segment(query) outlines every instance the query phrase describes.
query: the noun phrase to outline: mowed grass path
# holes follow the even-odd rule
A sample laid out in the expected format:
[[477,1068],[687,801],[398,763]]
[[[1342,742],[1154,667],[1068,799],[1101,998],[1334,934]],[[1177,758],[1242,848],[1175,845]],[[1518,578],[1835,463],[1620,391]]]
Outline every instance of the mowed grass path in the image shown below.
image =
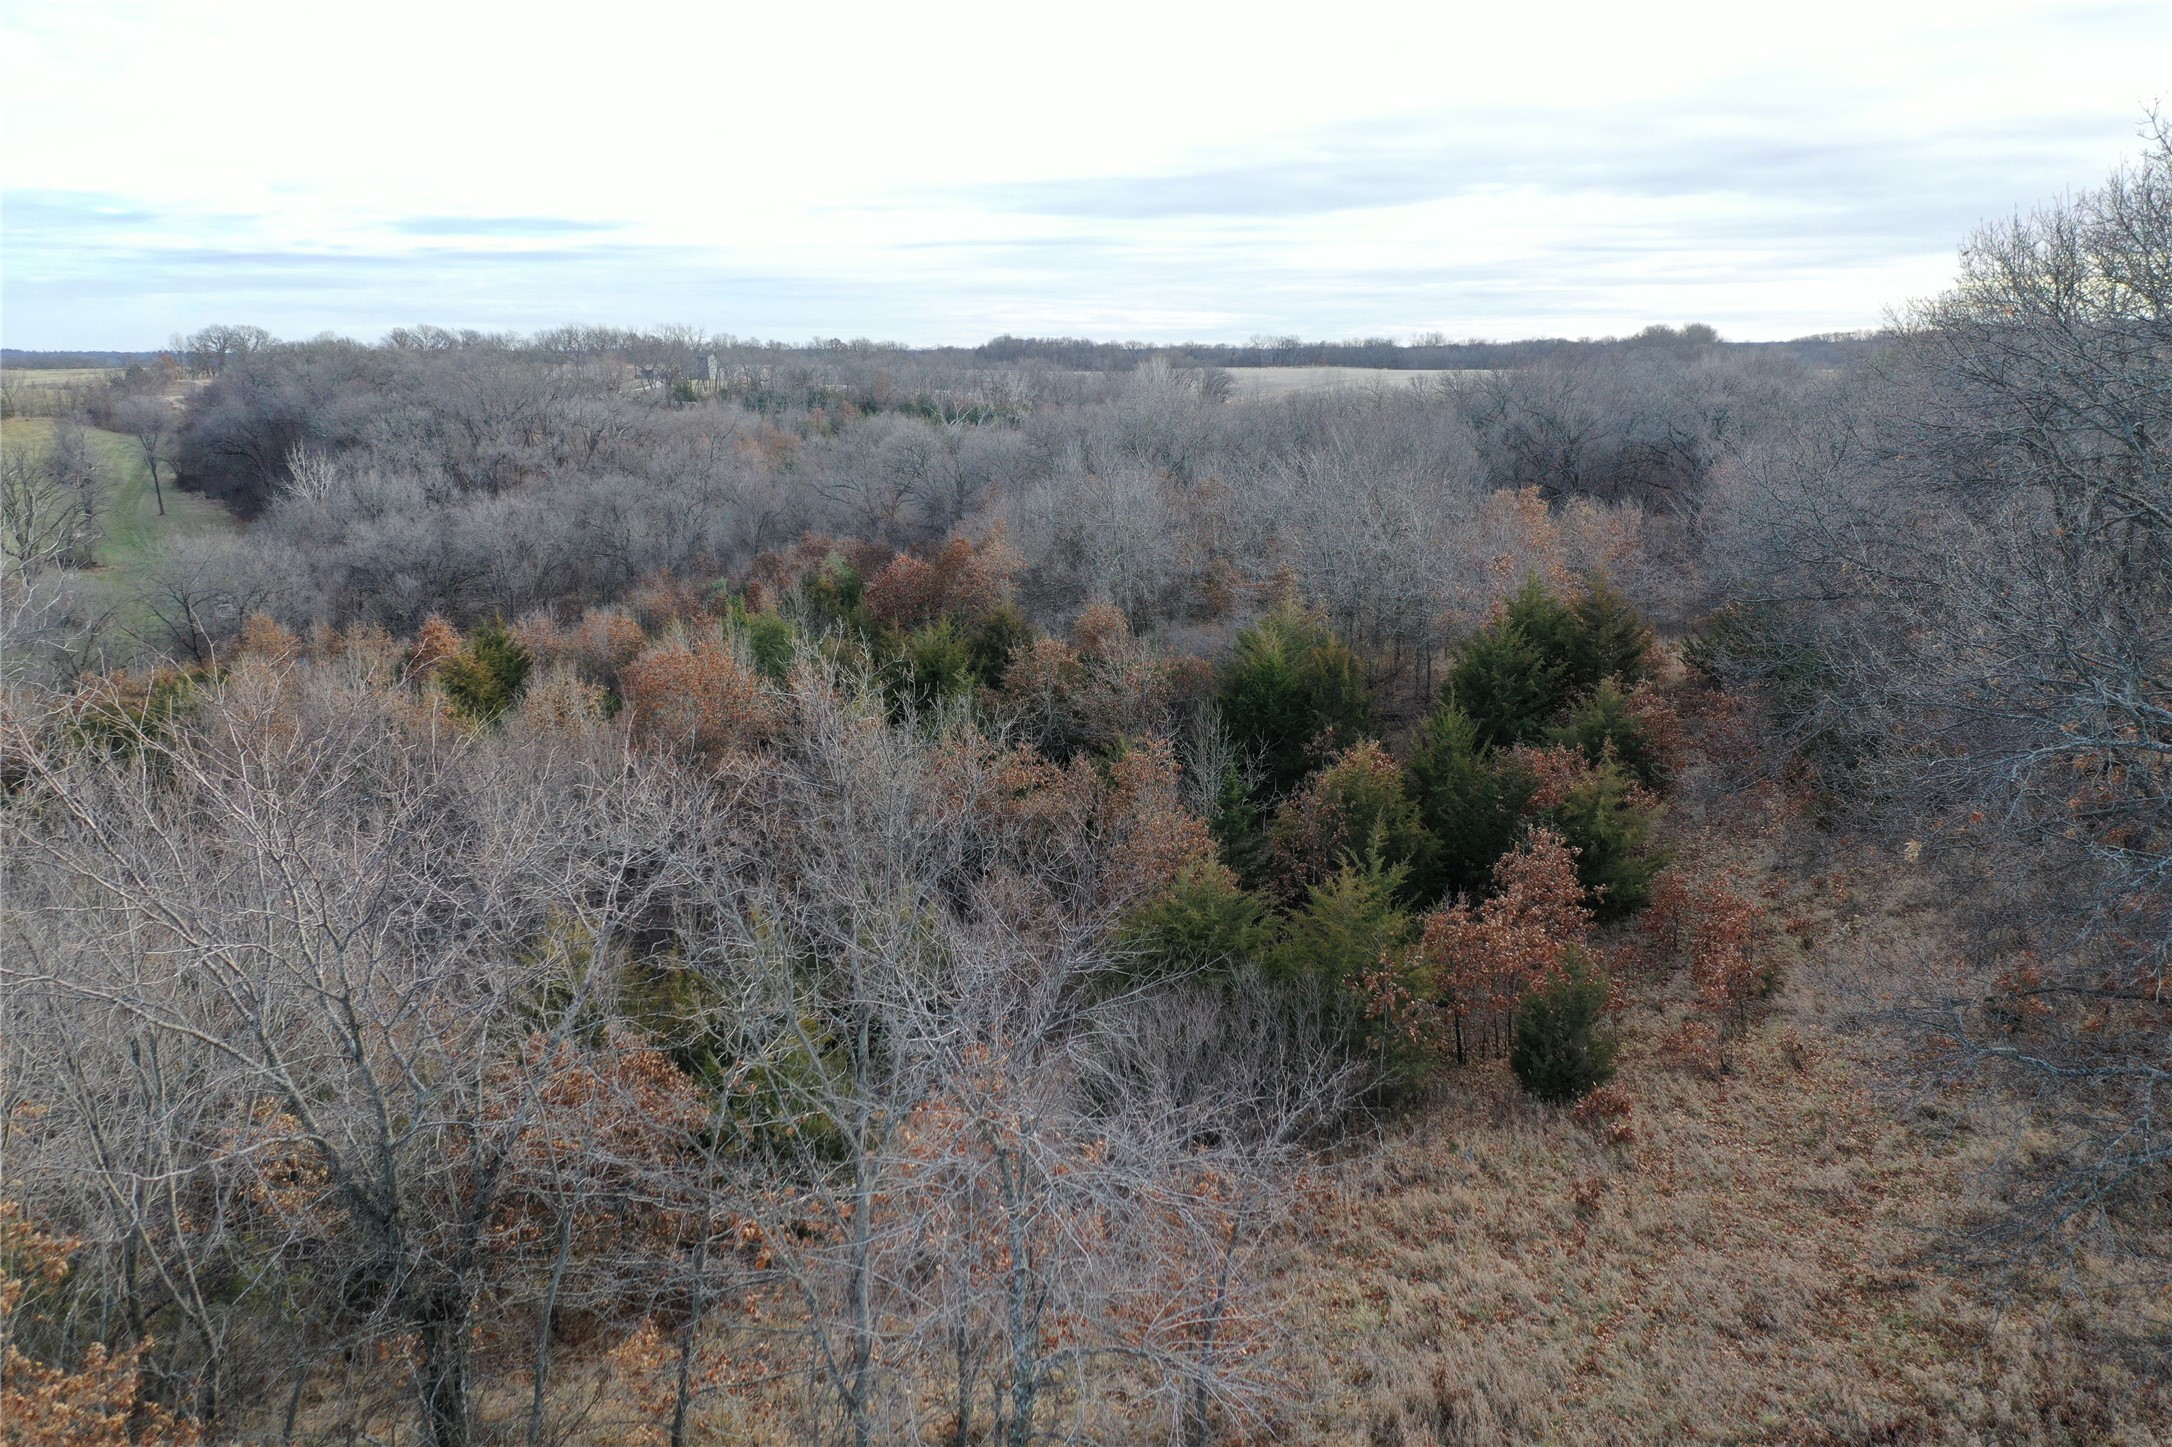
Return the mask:
[[[237,523],[225,509],[198,494],[180,492],[162,466],[166,515],[159,515],[157,492],[140,448],[133,438],[103,429],[84,428],[93,457],[111,489],[107,497],[102,539],[98,552],[100,567],[123,575],[161,540],[232,529]],[[49,418],[20,418],[0,423],[0,446],[11,452],[41,452],[50,445],[55,423]]]
[[[238,523],[223,507],[197,494],[180,492],[163,466],[165,514],[161,516],[149,469],[135,439],[115,432],[86,427],[87,444],[108,486],[97,567],[90,575],[101,582],[124,627],[138,621],[132,597],[147,565],[166,541],[236,529]],[[54,422],[44,418],[10,418],[0,425],[0,449],[40,453],[51,444]]]

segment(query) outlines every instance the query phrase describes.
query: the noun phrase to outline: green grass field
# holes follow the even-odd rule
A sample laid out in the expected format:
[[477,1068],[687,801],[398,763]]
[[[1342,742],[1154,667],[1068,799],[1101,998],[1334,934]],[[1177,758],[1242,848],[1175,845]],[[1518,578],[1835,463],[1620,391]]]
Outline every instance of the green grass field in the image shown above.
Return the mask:
[[[232,529],[238,524],[225,509],[199,495],[181,493],[167,475],[164,488],[165,514],[159,514],[156,492],[141,450],[132,438],[105,430],[85,428],[92,454],[110,485],[96,572],[119,602],[127,596],[142,567],[164,540]],[[9,451],[42,451],[50,444],[54,423],[46,418],[10,418],[0,425],[0,446]]]

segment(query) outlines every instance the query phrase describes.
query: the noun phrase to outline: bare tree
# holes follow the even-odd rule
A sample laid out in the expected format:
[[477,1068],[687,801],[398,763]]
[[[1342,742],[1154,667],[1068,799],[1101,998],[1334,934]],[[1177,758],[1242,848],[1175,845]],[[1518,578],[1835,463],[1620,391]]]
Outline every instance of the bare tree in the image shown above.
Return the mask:
[[685,800],[600,735],[570,744],[487,748],[411,726],[378,687],[249,664],[219,683],[191,725],[144,728],[122,754],[67,748],[64,733],[20,741],[36,810],[11,812],[8,995],[50,1029],[34,1078],[59,1082],[48,1097],[44,1169],[57,1182],[87,1180],[114,1250],[114,1296],[139,1334],[160,1314],[178,1315],[198,1362],[197,1408],[213,1416],[243,1361],[231,1314],[238,1309],[285,1322],[298,1370],[384,1343],[405,1357],[424,1439],[448,1447],[472,1439],[472,1328],[509,1249],[500,1218],[565,1050],[604,1023],[627,929],[682,878],[656,844],[683,830]]
[[[1029,1444],[1159,1401],[1192,1440],[1205,1440],[1207,1418],[1261,1390],[1246,1350],[1248,1259],[1275,1213],[1275,1182],[1303,1134],[1346,1099],[1348,1071],[1300,1048],[1251,1051],[1243,995],[1144,986],[1112,995],[1108,928],[1127,897],[1106,891],[1123,872],[1084,817],[1052,838],[984,807],[1005,756],[960,734],[934,741],[891,721],[879,697],[803,666],[793,690],[803,736],[760,768],[758,869],[740,877],[708,907],[720,929],[691,962],[712,985],[744,1092],[741,1117],[751,1145],[737,1192],[772,1257],[771,1323],[797,1346],[813,1432],[859,1443],[923,1436]],[[1219,1075],[1197,1057],[1208,1040],[1226,1047]]]
[[0,454],[0,555],[17,575],[45,565],[59,563],[74,555],[82,522],[81,506],[70,490],[58,484],[38,459],[21,449]]
[[234,358],[258,352],[271,345],[273,338],[261,327],[237,324],[214,324],[185,337],[176,334],[169,347],[177,358],[184,358],[197,374],[220,374]]
[[160,466],[171,462],[175,416],[172,406],[161,396],[139,393],[125,399],[115,410],[115,426],[136,441],[153,485],[159,515],[166,515]]
[[2158,1201],[2172,1157],[2159,1117],[2167,1079],[2166,974],[2172,963],[2172,491],[2164,443],[2172,421],[2172,142],[2159,127],[2142,162],[2093,192],[1982,231],[1963,249],[1957,286],[1906,313],[1874,394],[1853,411],[1757,450],[1737,488],[1738,516],[1753,520],[1730,547],[1762,606],[1734,620],[1742,677],[1763,688],[1825,781],[1847,789],[1897,836],[1940,843],[1965,870],[1979,968],[1958,995],[1926,985],[1920,1021],[1949,1047],[1951,1062],[2039,1093],[2067,1132],[2038,1162],[2035,1207],[2006,1223],[2034,1245],[2060,1239],[2084,1221],[2140,1250],[2161,1247]]
[[43,448],[13,450],[0,463],[0,557],[24,571],[46,564],[86,568],[95,564],[109,481],[91,451],[86,431],[80,422],[67,418],[56,420]]

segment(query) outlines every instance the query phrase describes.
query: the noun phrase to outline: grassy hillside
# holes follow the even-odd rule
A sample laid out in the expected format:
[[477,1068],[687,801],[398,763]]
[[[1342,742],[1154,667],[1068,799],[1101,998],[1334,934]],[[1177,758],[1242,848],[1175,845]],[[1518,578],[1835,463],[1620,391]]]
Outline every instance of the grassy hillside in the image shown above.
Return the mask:
[[2156,1443],[2172,1418],[2172,1390],[2135,1347],[2172,1326],[2169,1300],[2078,1247],[2058,1274],[2010,1278],[1959,1265],[1953,1247],[1997,1209],[1987,1167],[2029,1132],[2025,1118],[1912,1087],[1898,1045],[1876,1025],[1903,961],[1938,958],[1946,931],[1936,903],[1902,860],[1852,845],[1815,860],[1780,855],[1782,813],[1715,795],[1684,853],[1718,851],[1762,897],[1783,982],[1731,1070],[1717,1076],[1687,1066],[1669,1044],[1690,995],[1678,971],[1626,980],[1618,1090],[1628,1114],[1588,1120],[1531,1101],[1499,1063],[1466,1072],[1430,1104],[1324,1169],[1275,1288],[1304,1402],[1281,1427],[1288,1440],[1385,1447],[1504,1443]]

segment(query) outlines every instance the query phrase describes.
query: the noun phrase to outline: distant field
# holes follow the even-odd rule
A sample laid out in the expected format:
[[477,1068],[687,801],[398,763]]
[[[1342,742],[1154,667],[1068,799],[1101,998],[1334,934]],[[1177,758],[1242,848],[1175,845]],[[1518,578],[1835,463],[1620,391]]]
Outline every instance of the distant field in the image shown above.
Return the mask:
[[17,369],[0,369],[0,415],[10,419],[34,418],[69,413],[76,409],[79,396],[116,373],[112,369],[90,368]]
[[84,385],[114,375],[117,369],[95,368],[80,368],[28,369],[7,369],[2,373],[9,384],[35,388],[59,388]]
[[1233,368],[1228,370],[1235,401],[1280,397],[1299,392],[1380,386],[1392,387],[1425,384],[1441,378],[1472,379],[1491,374],[1472,370],[1366,368],[1329,366],[1302,368]]

